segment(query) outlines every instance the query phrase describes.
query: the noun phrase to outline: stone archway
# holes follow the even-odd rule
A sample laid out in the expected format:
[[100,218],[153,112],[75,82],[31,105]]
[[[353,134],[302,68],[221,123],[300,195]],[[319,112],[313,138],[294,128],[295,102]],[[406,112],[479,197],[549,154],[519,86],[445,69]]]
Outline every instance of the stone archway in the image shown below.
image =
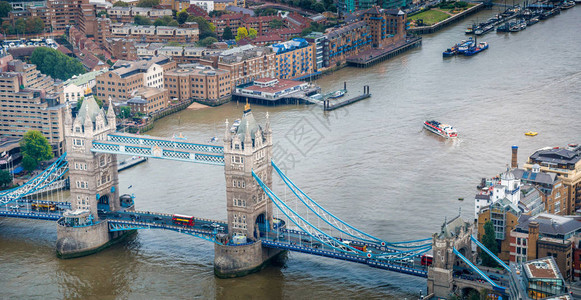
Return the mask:
[[264,233],[268,231],[268,223],[266,218],[265,213],[262,213],[258,215],[255,221],[254,228],[255,232],[254,233],[255,238],[258,238],[260,235],[260,233]]
[[98,209],[101,210],[110,211],[109,198],[109,196],[107,195],[102,195],[98,200]]

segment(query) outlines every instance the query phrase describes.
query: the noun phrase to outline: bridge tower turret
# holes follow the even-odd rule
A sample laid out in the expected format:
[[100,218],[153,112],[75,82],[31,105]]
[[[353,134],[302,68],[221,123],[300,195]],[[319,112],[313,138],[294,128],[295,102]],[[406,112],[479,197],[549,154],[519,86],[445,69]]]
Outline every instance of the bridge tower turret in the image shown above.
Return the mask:
[[[265,261],[278,254],[278,250],[263,248],[260,241],[260,234],[272,228],[273,204],[252,176],[253,170],[267,186],[272,187],[272,136],[268,116],[264,129],[257,123],[248,104],[246,104],[243,117],[230,128],[227,120],[224,141],[224,153],[228,223],[228,234],[220,241],[227,245],[216,245],[215,252],[215,274],[220,277],[231,277],[242,276],[261,269]],[[237,245],[239,242],[246,245]]]
[[444,221],[440,232],[434,234],[432,247],[433,251],[433,262],[428,271],[428,294],[434,293],[435,297],[440,297],[447,298],[453,288],[453,267],[456,265],[465,265],[453,252],[454,247],[464,256],[471,261],[473,261],[471,242],[472,229],[469,223],[464,221],[459,215],[449,221]]
[[65,118],[65,144],[69,166],[69,171],[72,213],[66,215],[71,216],[81,216],[77,218],[71,217],[64,218],[59,221],[58,229],[57,252],[60,257],[74,257],[89,254],[96,251],[116,236],[109,236],[107,223],[99,221],[98,210],[115,211],[120,209],[118,186],[117,157],[112,154],[95,153],[91,151],[93,140],[101,140],[116,130],[115,115],[110,102],[107,114],[98,105],[92,96],[88,95],[84,100],[74,121],[68,106]]

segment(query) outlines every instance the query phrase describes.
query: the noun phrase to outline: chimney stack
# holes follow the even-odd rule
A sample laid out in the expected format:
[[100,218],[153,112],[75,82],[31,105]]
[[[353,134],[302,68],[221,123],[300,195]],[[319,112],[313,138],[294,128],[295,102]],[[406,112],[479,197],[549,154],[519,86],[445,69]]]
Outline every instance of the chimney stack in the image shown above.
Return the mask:
[[528,225],[529,229],[528,235],[527,252],[527,260],[537,259],[537,242],[539,238],[539,223],[536,221],[530,221]]
[[514,145],[512,147],[512,156],[511,165],[511,169],[516,169],[518,167],[517,158],[518,146]]

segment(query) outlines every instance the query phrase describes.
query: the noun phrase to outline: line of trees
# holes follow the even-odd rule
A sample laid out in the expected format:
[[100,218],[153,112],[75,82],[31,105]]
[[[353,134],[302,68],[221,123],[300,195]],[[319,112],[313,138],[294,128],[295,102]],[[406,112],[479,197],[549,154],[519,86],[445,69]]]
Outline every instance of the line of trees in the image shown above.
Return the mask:
[[57,78],[62,80],[66,80],[72,77],[71,76],[85,73],[85,69],[79,61],[64,54],[54,49],[46,47],[37,47],[32,53],[30,59],[30,63],[35,64],[40,72],[44,74],[49,75],[54,78]]
[[38,17],[33,17],[29,18],[20,18],[16,20],[13,25],[10,21],[4,21],[2,24],[2,31],[6,34],[29,34],[42,33],[45,27],[44,22]]

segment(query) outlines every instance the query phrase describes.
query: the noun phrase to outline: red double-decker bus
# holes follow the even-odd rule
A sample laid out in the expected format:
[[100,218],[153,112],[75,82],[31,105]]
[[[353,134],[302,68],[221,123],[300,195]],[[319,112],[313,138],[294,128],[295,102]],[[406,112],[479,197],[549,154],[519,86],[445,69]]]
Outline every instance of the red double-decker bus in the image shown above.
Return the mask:
[[425,266],[429,266],[432,265],[433,260],[433,256],[432,255],[424,254],[421,258],[421,265]]
[[177,224],[185,226],[194,226],[195,222],[194,221],[194,217],[190,216],[188,216],[175,214],[172,216],[172,220],[174,224]]

